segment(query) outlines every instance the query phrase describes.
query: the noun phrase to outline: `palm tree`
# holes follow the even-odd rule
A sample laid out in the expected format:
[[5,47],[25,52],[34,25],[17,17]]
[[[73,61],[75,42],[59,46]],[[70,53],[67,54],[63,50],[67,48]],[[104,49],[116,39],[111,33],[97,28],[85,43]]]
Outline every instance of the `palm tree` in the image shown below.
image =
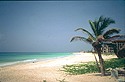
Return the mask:
[[75,40],[79,40],[84,41],[92,45],[95,51],[97,52],[99,59],[101,73],[104,77],[105,74],[104,61],[101,54],[102,41],[105,39],[109,39],[111,36],[112,35],[115,33],[119,33],[121,31],[118,29],[113,28],[106,31],[105,31],[108,26],[115,23],[116,22],[112,19],[107,17],[100,16],[99,18],[93,21],[89,20],[89,23],[93,33],[90,32],[83,28],[79,28],[74,31],[79,31],[81,30],[82,32],[87,34],[88,36],[89,37],[77,36],[73,37],[71,40],[71,42]]

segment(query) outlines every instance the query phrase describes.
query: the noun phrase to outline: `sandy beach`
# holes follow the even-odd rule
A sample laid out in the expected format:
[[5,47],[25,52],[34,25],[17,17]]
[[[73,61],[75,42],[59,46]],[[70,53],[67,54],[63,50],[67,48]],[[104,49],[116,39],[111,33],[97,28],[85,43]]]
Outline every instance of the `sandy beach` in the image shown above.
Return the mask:
[[[82,62],[95,61],[94,57],[95,56],[90,53],[74,53],[74,55],[69,56],[61,58],[54,59],[43,61],[33,62],[25,63],[9,66],[4,67],[0,67],[0,82],[43,82],[43,80],[46,80],[46,82],[61,82],[58,80],[61,80],[66,79],[63,81],[68,82],[118,82],[113,78],[110,77],[112,76],[103,76],[103,78],[100,74],[96,73],[90,74],[74,75],[67,75],[64,71],[60,71],[60,68],[61,70],[63,65],[67,65],[68,63],[68,65],[77,63]],[[103,56],[104,59],[114,58],[117,56]]]

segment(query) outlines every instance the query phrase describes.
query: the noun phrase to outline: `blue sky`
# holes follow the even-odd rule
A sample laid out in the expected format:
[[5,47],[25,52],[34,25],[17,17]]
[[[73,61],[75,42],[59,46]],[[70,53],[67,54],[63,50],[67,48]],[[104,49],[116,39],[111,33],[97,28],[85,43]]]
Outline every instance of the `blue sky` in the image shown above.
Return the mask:
[[0,4],[0,51],[3,52],[32,52],[71,52],[85,50],[91,50],[91,45],[84,42],[77,41],[70,43],[70,41],[72,37],[78,35],[85,36],[87,36],[81,33],[83,32],[75,32],[74,30],[78,28],[78,27],[82,27],[90,31],[91,31],[88,21],[89,20],[93,20],[97,18],[102,15],[106,17],[110,17],[116,21],[116,24],[110,26],[109,28],[112,27],[116,27],[121,29],[122,30],[120,34],[125,34],[125,1],[17,1],[19,2],[13,1],[10,2],[6,1],[1,1]]

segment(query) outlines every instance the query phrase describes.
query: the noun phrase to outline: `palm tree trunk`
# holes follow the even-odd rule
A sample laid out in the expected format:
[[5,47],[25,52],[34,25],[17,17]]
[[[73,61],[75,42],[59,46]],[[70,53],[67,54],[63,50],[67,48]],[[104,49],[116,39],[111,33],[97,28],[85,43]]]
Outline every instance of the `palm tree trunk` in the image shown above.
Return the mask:
[[93,52],[95,59],[98,69],[99,74],[101,71],[100,72],[100,67],[98,63],[98,61],[94,53]]
[[101,72],[102,76],[105,76],[105,72],[104,61],[101,54],[101,48],[98,48],[97,51],[99,59],[100,67]]
[[92,44],[92,45],[97,52],[99,58],[100,68],[100,69],[102,76],[105,76],[105,72],[104,61],[101,54],[101,43],[100,45],[98,41],[97,41]]

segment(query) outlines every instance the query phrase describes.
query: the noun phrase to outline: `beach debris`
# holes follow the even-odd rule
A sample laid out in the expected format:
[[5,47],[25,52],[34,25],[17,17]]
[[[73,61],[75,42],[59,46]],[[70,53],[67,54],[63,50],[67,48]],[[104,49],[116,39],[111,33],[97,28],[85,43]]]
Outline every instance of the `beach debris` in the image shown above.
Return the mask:
[[118,82],[125,82],[124,80],[120,79],[118,79]]
[[[111,77],[114,77],[118,82],[125,82],[125,80],[122,79],[121,78],[119,78],[119,73],[121,74],[121,71],[124,74],[124,71],[123,71],[124,69],[123,70],[121,68],[115,68],[116,69],[108,68],[107,70],[109,70],[111,72]],[[122,71],[121,70],[122,70]]]
[[65,78],[61,80],[56,79],[57,81],[62,82],[67,82],[69,81],[65,81]]
[[118,79],[118,71],[115,69],[111,69],[111,77],[116,77],[114,78]]

